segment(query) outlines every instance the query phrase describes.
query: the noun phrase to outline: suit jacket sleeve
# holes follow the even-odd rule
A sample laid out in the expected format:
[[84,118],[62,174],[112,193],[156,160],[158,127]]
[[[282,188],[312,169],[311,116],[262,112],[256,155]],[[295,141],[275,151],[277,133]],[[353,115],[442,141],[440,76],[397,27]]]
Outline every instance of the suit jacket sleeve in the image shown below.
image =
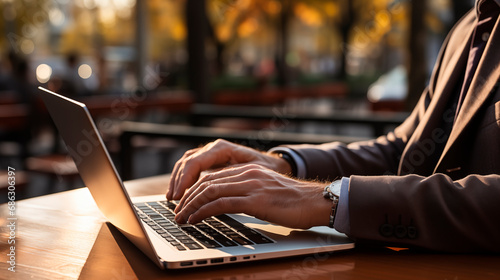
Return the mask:
[[495,174],[489,175],[470,175],[465,178],[454,181],[444,174],[434,174],[427,177],[415,175],[397,176],[352,176],[350,180],[349,203],[350,227],[350,235],[358,239],[400,244],[404,246],[417,246],[435,250],[453,252],[468,252],[487,251],[500,252],[500,223],[498,219],[500,208],[498,201],[500,194],[500,176]]
[[430,103],[430,95],[428,90],[426,89],[419,100],[419,104],[408,118],[393,132],[374,140],[352,143],[347,145],[339,142],[329,143],[318,145],[293,145],[285,146],[295,151],[304,161],[306,168],[306,174],[308,179],[314,179],[331,181],[345,176],[358,175],[383,175],[397,174],[400,157],[406,145],[414,130],[419,123],[421,118],[425,112],[426,104]]

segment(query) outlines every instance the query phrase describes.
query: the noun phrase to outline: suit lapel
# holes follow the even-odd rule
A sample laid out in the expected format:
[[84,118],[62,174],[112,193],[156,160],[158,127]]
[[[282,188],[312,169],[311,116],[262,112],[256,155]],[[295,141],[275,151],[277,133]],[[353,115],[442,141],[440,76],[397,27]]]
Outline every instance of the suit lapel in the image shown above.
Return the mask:
[[472,35],[474,28],[475,14],[472,10],[466,19],[464,19],[460,24],[466,27],[458,26],[452,32],[453,35],[450,39],[445,49],[442,60],[437,70],[432,76],[436,76],[436,80],[430,82],[430,86],[438,96],[432,98],[435,100],[441,101],[443,98],[446,103],[448,100],[447,96],[455,93],[456,88],[456,84],[461,75],[460,71],[462,67],[456,67],[459,66],[464,66],[464,73],[468,56],[468,52],[471,42]]
[[460,83],[461,71],[465,71],[470,43],[470,39],[474,28],[472,23],[475,21],[475,15],[473,11],[453,30],[457,31],[451,33],[449,40],[446,46],[442,51],[442,58],[434,69],[433,78],[430,82],[429,88],[430,88],[432,101],[428,106],[425,113],[420,121],[421,125],[416,128],[403,153],[399,166],[399,174],[416,173],[425,174],[433,171],[434,165],[438,159],[432,162],[432,166],[423,165],[413,166],[408,170],[404,169],[405,164],[411,163],[414,149],[418,149],[419,142],[430,137],[436,127],[435,125],[440,125],[444,117],[444,111],[447,107],[450,97],[455,93],[457,83]]
[[486,47],[471,84],[458,115],[446,145],[437,166],[439,166],[449,151],[452,146],[463,133],[465,129],[482,106],[487,100],[494,88],[500,76],[500,27],[499,20],[498,18],[492,33],[490,41]]

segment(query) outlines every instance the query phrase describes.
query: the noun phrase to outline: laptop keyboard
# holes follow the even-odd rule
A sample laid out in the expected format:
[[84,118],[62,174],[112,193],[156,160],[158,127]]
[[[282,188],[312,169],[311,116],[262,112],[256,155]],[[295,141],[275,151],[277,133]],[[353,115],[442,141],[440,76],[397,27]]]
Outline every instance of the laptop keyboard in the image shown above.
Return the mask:
[[272,243],[274,242],[269,238],[226,215],[220,215],[208,218],[202,222],[195,225],[180,225],[175,222],[175,214],[173,211],[177,205],[169,201],[159,201],[155,202],[135,203],[134,205],[141,219],[149,226],[174,247],[181,251],[190,250],[248,245]]

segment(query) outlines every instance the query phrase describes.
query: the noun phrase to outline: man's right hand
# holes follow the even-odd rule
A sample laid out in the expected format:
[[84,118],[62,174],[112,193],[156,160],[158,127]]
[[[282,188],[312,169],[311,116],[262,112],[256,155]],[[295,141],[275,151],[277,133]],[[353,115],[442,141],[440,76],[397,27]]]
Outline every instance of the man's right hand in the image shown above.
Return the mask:
[[201,172],[211,169],[218,168],[223,168],[228,166],[246,164],[255,164],[260,165],[272,170],[285,174],[291,173],[291,167],[285,160],[276,155],[262,152],[240,145],[235,144],[224,140],[219,139],[214,142],[210,143],[203,147],[187,151],[180,160],[176,163],[172,172],[168,190],[166,196],[170,200],[177,200],[181,199],[186,190],[196,183],[200,176]]

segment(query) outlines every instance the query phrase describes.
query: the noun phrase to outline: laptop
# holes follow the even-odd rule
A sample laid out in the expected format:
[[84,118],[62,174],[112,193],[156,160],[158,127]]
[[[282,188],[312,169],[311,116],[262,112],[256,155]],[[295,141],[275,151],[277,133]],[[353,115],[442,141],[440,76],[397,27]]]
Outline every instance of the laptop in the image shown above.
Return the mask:
[[167,201],[164,194],[152,196],[134,197],[129,196],[120,178],[86,105],[43,88],[39,87],[41,96],[59,132],[67,147],[68,152],[75,162],[79,172],[102,214],[121,232],[158,266],[163,269],[178,269],[262,260],[309,254],[322,254],[321,258],[335,251],[354,248],[354,243],[344,235],[328,227],[315,227],[305,230],[283,227],[243,214],[227,214],[211,217],[196,225],[175,224],[173,210],[177,201]]

